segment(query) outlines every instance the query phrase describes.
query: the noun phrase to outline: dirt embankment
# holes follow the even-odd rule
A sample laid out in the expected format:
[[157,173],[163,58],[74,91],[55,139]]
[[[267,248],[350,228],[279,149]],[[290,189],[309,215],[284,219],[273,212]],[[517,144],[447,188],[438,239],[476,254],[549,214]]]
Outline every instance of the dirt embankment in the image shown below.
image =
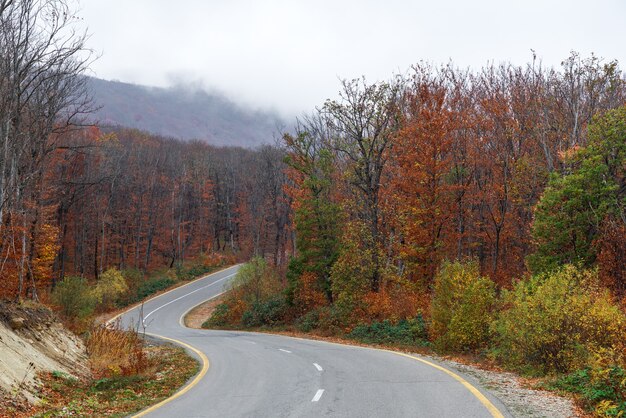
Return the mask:
[[183,319],[186,327],[193,328],[199,329],[202,328],[202,324],[209,318],[217,306],[222,302],[223,298],[219,297],[207,301],[195,307],[185,315]]
[[5,402],[21,402],[25,400],[32,403],[38,400],[37,394],[40,383],[36,373],[47,371],[59,371],[82,379],[90,374],[85,348],[81,340],[61,325],[52,312],[43,306],[24,306],[15,304],[0,302],[0,397]]

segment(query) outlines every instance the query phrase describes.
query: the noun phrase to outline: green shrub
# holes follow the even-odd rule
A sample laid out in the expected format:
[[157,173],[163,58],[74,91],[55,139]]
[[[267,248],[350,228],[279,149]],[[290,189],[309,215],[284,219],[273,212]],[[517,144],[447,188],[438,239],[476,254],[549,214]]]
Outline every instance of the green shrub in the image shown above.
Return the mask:
[[109,309],[115,306],[122,296],[128,292],[128,286],[122,273],[118,270],[114,268],[110,268],[101,274],[96,285],[92,290],[93,297],[98,305],[102,309]]
[[122,274],[129,288],[129,291],[136,290],[137,287],[143,282],[144,278],[144,274],[141,270],[134,268],[129,268],[121,271],[121,275]]
[[244,300],[249,305],[275,296],[283,291],[276,271],[270,267],[264,259],[256,257],[245,264],[239,269],[235,278],[234,278],[232,287],[237,289],[240,298]]
[[504,299],[508,309],[504,310],[494,324],[496,335],[496,355],[506,364],[532,373],[569,372],[584,368],[589,362],[592,354],[619,343],[624,336],[623,326],[626,322],[623,314],[613,302],[610,293],[598,285],[597,270],[581,270],[570,264],[556,271],[535,276],[527,280],[517,283],[512,291],[506,294]]
[[328,306],[317,308],[318,316],[318,329],[326,335],[341,335],[347,332],[347,321],[345,311],[343,307],[338,307],[335,305]]
[[206,274],[214,270],[214,268],[200,264],[196,264],[196,265],[190,267],[187,271],[188,275],[190,275],[192,279],[197,278]]
[[220,303],[215,309],[210,316],[202,325],[203,328],[219,328],[227,326],[229,321],[228,321],[230,314],[230,308],[228,304],[224,303]]
[[65,372],[57,370],[53,370],[51,374],[51,375],[54,379],[62,381],[67,384],[73,386],[79,383],[79,379]]
[[142,283],[137,290],[136,299],[134,300],[139,301],[151,295],[174,285],[176,282],[172,279],[168,277],[155,277],[157,278],[152,278]]
[[220,328],[229,327],[237,328],[246,327],[272,326],[283,322],[286,312],[287,306],[283,288],[275,270],[269,266],[263,258],[255,257],[239,269],[231,285],[231,289],[226,296],[224,300],[215,310],[203,326]]
[[120,375],[118,376],[106,377],[96,380],[93,385],[94,388],[99,391],[104,391],[116,389],[132,388],[143,381],[149,379],[145,376],[141,375],[134,375],[128,376]]
[[281,295],[277,295],[263,301],[255,302],[250,310],[246,311],[242,316],[242,325],[248,327],[271,326],[277,325],[283,322],[286,308],[286,303],[284,297]]
[[607,367],[599,368],[588,367],[561,377],[552,385],[552,388],[579,394],[586,409],[594,412],[596,416],[607,417],[618,417],[626,415],[626,369],[618,365],[614,364]]
[[246,327],[273,326],[283,323],[288,309],[284,290],[285,286],[281,281],[276,270],[267,264],[264,259],[257,257],[252,259],[241,267],[232,282],[230,290],[225,296],[223,301],[216,309],[203,326],[224,328],[225,327],[237,328]]
[[402,320],[395,324],[387,320],[370,324],[361,324],[354,328],[348,335],[348,337],[365,343],[384,344],[397,344],[417,346],[424,346],[428,345],[426,328],[425,323],[422,317],[418,316],[416,319]]
[[325,335],[343,335],[350,330],[348,315],[346,315],[345,310],[343,306],[339,307],[336,305],[320,306],[308,312],[295,320],[294,324],[297,329],[303,332],[310,332],[314,330],[319,330]]
[[207,266],[200,263],[195,263],[192,265],[187,267],[182,264],[179,264],[176,266],[175,275],[177,279],[183,281],[187,281],[195,279],[208,273],[214,270],[214,267]]
[[87,317],[93,313],[95,307],[96,301],[89,290],[89,286],[85,278],[69,276],[56,285],[52,293],[52,299],[55,304],[61,307],[62,314],[69,318],[83,318]]
[[318,310],[312,310],[300,317],[295,321],[295,325],[298,330],[304,332],[309,332],[318,327],[319,325],[319,314]]
[[478,263],[473,261],[463,263],[458,261],[453,263],[444,262],[435,278],[431,311],[431,329],[436,346],[440,349],[446,351],[465,351],[474,350],[485,347],[490,339],[490,326],[493,319],[493,313],[496,302],[495,284],[488,278],[481,278]]

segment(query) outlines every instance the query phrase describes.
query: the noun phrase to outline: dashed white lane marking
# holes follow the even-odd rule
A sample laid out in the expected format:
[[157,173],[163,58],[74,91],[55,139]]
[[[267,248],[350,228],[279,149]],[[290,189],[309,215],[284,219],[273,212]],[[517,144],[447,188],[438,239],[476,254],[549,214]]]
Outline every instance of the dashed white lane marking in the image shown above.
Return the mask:
[[319,364],[315,363],[313,363],[313,364],[318,371],[322,372],[323,370],[323,369]]
[[293,353],[291,351],[283,349],[280,349],[278,350],[286,353]]
[[319,389],[316,393],[311,402],[318,402],[322,396],[324,392],[324,389]]

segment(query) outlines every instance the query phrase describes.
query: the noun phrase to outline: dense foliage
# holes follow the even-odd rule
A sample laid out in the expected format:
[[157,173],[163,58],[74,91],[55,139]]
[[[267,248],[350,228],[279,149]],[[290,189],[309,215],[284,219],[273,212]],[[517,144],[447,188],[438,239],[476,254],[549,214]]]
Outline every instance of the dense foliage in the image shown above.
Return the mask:
[[371,324],[362,324],[353,328],[348,337],[365,343],[386,344],[413,346],[428,345],[426,326],[422,317],[418,316],[416,319],[401,320],[395,324],[388,320],[384,320],[381,322],[375,322]]
[[551,179],[536,209],[533,227],[533,234],[538,244],[537,252],[529,259],[534,271],[543,271],[567,263],[579,262],[588,266],[594,263],[598,255],[599,240],[610,237],[600,237],[604,226],[616,220],[626,224],[626,167],[626,107],[621,107],[596,118],[589,128],[589,143],[586,147],[574,150],[565,160],[569,166],[565,174],[555,174]]
[[[368,83],[365,79],[342,80],[340,94],[297,122],[295,132],[285,134],[283,144],[254,149],[218,148],[199,142],[183,142],[123,129],[83,128],[81,116],[90,110],[84,75],[89,61],[82,34],[72,30],[74,15],[65,2],[32,0],[0,3],[0,297],[37,299],[47,293],[67,317],[77,318],[132,302],[203,273],[226,260],[253,259],[239,271],[233,287],[206,325],[225,327],[294,326],[303,331],[346,336],[369,342],[423,345],[426,337],[440,350],[491,355],[508,366],[533,373],[569,373],[594,407],[604,401],[605,415],[616,415],[624,400],[619,375],[624,369],[624,299],[626,288],[626,82],[617,63],[571,53],[559,69],[545,68],[535,59],[526,66],[489,65],[477,71],[459,70],[450,64],[439,68],[420,63],[388,82]],[[614,392],[595,396],[603,387]]]
[[445,262],[441,267],[435,279],[433,290],[431,321],[431,333],[437,346],[446,351],[467,351],[486,347],[490,338],[490,325],[493,319],[493,313],[496,301],[495,290],[495,285],[490,279],[480,276],[479,268],[476,262],[463,263],[457,262],[453,263]]
[[610,355],[603,353],[596,355],[589,366],[566,375],[560,376],[553,384],[554,388],[579,394],[586,408],[594,411],[596,416],[609,417],[620,417],[626,415],[626,371],[623,353],[616,355],[614,350]]
[[505,309],[501,313],[495,323],[497,354],[504,363],[529,371],[550,372],[568,372],[585,367],[595,353],[612,347],[626,338],[625,330],[626,318],[621,310],[615,305],[609,292],[599,286],[597,271],[581,270],[578,266],[568,265],[554,272],[538,275],[516,284],[513,290],[504,296]]
[[56,286],[52,294],[52,301],[57,305],[61,307],[61,311],[66,317],[73,318],[82,318],[86,317],[92,313],[94,309],[94,301],[89,291],[87,282],[84,278],[72,276],[68,276]]
[[224,301],[217,306],[212,316],[204,326],[222,327],[226,326],[235,327],[256,327],[277,325],[283,323],[286,313],[286,304],[284,294],[280,292],[284,287],[274,269],[269,266],[266,261],[260,258],[253,258],[250,262],[241,267],[231,285],[231,290]]

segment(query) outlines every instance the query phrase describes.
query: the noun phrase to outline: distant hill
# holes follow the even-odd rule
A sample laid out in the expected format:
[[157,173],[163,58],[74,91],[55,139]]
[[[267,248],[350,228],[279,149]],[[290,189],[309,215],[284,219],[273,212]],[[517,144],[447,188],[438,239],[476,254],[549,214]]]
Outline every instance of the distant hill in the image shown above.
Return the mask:
[[285,124],[277,114],[271,112],[253,110],[237,104],[223,96],[209,93],[203,90],[184,87],[163,88],[149,87],[114,81],[109,81],[89,77],[89,84],[96,106],[100,107],[92,118],[102,126],[119,126],[139,129],[163,136],[181,139],[198,139],[214,145],[233,145],[247,147],[253,147],[259,144],[273,142],[278,130],[284,128]]

